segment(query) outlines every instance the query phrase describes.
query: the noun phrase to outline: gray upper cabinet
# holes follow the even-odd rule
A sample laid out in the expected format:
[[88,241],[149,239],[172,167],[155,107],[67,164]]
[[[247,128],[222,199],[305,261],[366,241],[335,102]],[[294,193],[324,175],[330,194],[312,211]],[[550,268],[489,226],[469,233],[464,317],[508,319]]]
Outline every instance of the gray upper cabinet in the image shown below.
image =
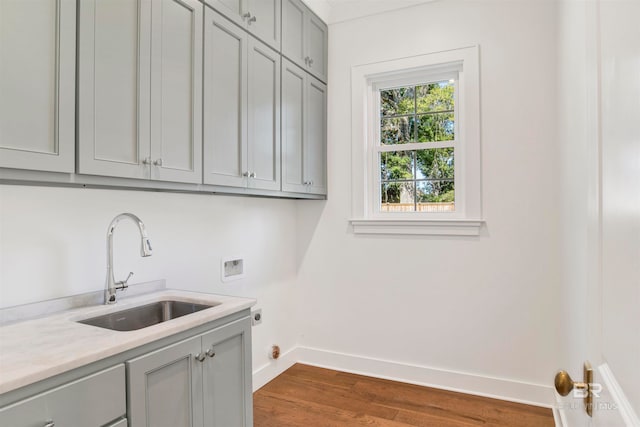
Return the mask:
[[202,4],[196,0],[85,0],[79,6],[78,103],[78,173],[87,174],[198,183],[201,179],[201,74]]
[[205,0],[206,3],[235,23],[245,29],[265,43],[277,50],[280,50],[281,20],[281,0]]
[[149,167],[142,162],[148,158],[150,150],[150,105],[151,3],[147,1],[115,0],[84,0],[79,3],[78,102],[78,173],[134,178],[149,178]]
[[72,173],[74,169],[75,139],[75,69],[76,47],[76,0],[70,0],[1,0],[0,8],[0,167]]
[[202,69],[203,7],[198,0],[157,0],[152,3],[151,108],[151,178],[156,180],[201,183],[202,179]]
[[295,63],[322,81],[327,82],[328,29],[325,23],[315,15],[299,0],[282,0],[282,54]]
[[310,75],[291,62],[285,59],[282,65],[282,190],[290,192],[301,192],[323,195],[327,195],[326,158],[326,95],[326,85]]
[[246,186],[247,178],[244,173],[248,170],[246,157],[247,135],[246,127],[247,119],[246,96],[247,88],[247,34],[220,15],[205,7],[204,76],[204,183],[240,187]]
[[272,190],[280,190],[280,55],[211,9],[205,9],[204,83],[204,175],[203,180],[205,184]]
[[247,427],[253,426],[251,367],[250,320],[246,318],[208,332],[142,356],[127,362],[128,373],[129,421],[130,427]]
[[248,152],[249,187],[267,190],[280,190],[280,73],[281,59],[280,55],[250,36],[248,46]]

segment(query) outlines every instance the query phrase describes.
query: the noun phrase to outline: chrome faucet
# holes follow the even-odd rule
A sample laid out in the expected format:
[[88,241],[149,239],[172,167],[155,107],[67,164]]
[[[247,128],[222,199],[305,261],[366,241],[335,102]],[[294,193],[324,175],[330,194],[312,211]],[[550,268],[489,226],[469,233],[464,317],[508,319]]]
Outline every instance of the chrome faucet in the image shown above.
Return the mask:
[[152,248],[146,230],[144,223],[136,215],[129,213],[123,213],[116,216],[109,225],[107,232],[107,273],[105,295],[105,304],[116,304],[116,290],[125,290],[128,286],[128,280],[134,275],[131,271],[125,280],[116,282],[114,277],[113,266],[113,234],[119,221],[125,218],[129,218],[137,224],[141,238],[141,257],[147,257],[152,255]]

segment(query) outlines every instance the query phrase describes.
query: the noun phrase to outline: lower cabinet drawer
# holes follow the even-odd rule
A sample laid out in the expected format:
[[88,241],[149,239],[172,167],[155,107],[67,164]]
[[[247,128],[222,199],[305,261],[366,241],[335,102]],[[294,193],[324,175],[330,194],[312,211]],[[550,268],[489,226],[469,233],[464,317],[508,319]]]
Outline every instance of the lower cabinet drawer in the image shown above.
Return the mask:
[[[71,382],[0,409],[0,427],[43,427],[47,426],[70,427],[101,427],[125,415],[126,411],[125,384],[125,366],[121,364],[75,381]],[[126,420],[115,422],[115,426],[126,426]]]

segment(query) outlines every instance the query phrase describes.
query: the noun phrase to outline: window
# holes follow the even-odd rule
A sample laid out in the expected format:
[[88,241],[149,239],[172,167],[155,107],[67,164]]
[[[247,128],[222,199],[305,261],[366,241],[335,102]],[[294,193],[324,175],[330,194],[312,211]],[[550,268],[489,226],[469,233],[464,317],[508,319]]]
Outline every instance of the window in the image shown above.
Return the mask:
[[455,212],[455,143],[456,129],[455,108],[456,80],[452,75],[450,79],[396,87],[376,86],[376,93],[380,119],[374,150],[380,177],[379,184],[380,192],[376,199],[379,212]]
[[352,74],[352,147],[353,230],[357,233],[476,235],[481,228],[479,110],[478,47],[473,47],[353,67]]

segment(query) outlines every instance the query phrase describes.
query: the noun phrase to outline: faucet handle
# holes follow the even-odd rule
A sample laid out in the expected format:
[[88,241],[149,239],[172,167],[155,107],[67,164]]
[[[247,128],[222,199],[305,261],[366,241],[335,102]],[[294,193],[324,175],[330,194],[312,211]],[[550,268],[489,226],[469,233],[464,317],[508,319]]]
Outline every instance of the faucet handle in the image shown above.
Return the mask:
[[122,281],[118,281],[116,284],[116,289],[120,290],[124,290],[128,288],[128,283],[129,279],[135,274],[133,272],[129,272],[129,273],[126,279]]

